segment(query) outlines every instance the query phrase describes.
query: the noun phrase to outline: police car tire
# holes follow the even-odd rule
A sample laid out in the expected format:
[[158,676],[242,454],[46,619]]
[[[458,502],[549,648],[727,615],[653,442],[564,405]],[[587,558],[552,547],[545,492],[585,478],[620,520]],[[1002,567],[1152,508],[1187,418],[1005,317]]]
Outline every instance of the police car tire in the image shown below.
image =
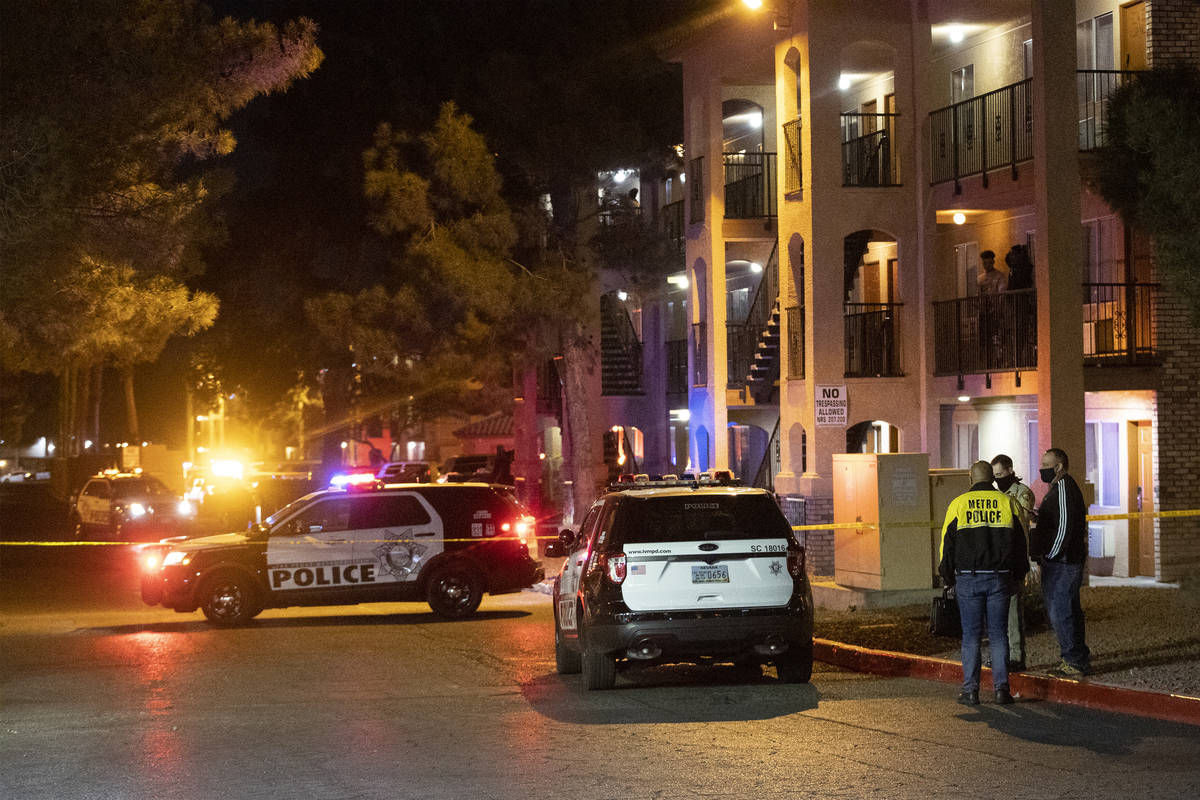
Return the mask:
[[72,514],[70,521],[70,528],[74,541],[84,541],[86,536],[86,529],[79,514]]
[[812,647],[810,643],[807,648],[800,648],[794,651],[790,650],[775,661],[778,676],[780,681],[784,683],[800,684],[810,682],[813,665]]
[[481,603],[483,590],[482,581],[475,571],[464,565],[451,564],[437,569],[430,578],[427,591],[427,601],[433,611],[440,616],[452,619],[462,619],[474,615]]
[[585,690],[606,690],[614,687],[616,679],[616,658],[610,655],[589,649],[584,649],[581,658],[581,668]]
[[230,627],[244,624],[259,613],[257,594],[249,579],[235,573],[225,572],[206,578],[200,589],[200,606],[207,619],[214,624],[223,627]]
[[556,672],[561,675],[579,673],[582,667],[580,653],[565,646],[557,623],[555,629],[555,656]]

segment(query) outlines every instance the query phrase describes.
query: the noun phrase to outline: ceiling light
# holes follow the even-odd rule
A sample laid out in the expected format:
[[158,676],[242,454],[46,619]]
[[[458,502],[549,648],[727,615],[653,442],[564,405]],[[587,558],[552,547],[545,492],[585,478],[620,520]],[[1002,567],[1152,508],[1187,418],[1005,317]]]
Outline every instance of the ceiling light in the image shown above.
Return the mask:
[[966,217],[963,212],[959,211],[954,213],[952,218],[954,223],[957,225],[962,225],[966,222]]
[[838,89],[844,91],[850,88],[851,81],[849,76],[844,74],[839,76],[838,83]]
[[960,395],[956,398],[959,402],[964,403],[969,402],[971,398],[967,395]]
[[751,262],[749,266],[751,273],[761,273],[763,268],[761,264],[756,262]]
[[954,44],[958,44],[963,41],[965,36],[963,28],[957,25],[949,27],[949,40]]

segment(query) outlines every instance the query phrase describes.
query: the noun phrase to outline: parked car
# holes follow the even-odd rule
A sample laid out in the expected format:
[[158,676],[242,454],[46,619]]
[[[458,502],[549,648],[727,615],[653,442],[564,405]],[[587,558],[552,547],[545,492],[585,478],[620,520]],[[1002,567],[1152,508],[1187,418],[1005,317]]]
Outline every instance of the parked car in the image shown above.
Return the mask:
[[553,584],[556,668],[560,674],[582,672],[586,689],[608,689],[614,685],[618,666],[685,661],[728,661],[757,671],[765,662],[774,665],[782,682],[807,682],[811,676],[813,611],[811,589],[804,569],[804,551],[771,494],[765,490],[698,482],[629,483],[599,499],[587,513],[577,535],[566,529],[547,549],[547,555],[568,557]]
[[505,488],[480,484],[388,486],[368,475],[368,481],[350,481],[337,488],[314,492],[286,506],[249,531],[174,541],[143,547],[142,597],[146,603],[191,613],[199,607],[212,623],[225,626],[245,623],[265,608],[393,601],[425,601],[441,616],[457,619],[474,615],[484,594],[514,593],[544,579],[544,568],[534,558],[533,519]]
[[72,503],[69,525],[77,541],[95,538],[117,541],[153,541],[185,531],[192,522],[195,514],[194,505],[173,492],[159,479],[140,471],[128,472],[107,470],[89,479]]
[[438,477],[438,468],[429,461],[398,461],[385,463],[376,474],[377,478],[387,483],[431,483]]

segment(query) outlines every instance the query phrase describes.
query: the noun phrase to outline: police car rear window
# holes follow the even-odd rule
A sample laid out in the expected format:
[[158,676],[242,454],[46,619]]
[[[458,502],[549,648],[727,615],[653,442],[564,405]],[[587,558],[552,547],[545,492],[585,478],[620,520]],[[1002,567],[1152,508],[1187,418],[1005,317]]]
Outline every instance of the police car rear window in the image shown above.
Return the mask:
[[123,478],[113,480],[113,495],[117,498],[168,495],[173,494],[159,479],[151,477],[141,477],[139,478]]
[[766,494],[717,496],[679,496],[640,498],[628,498],[619,505],[612,529],[612,543],[618,545],[637,543],[768,538],[787,538],[790,534],[790,527],[776,504]]
[[429,514],[417,499],[409,495],[369,495],[356,498],[352,508],[351,526],[355,529],[369,529],[421,525],[431,522]]

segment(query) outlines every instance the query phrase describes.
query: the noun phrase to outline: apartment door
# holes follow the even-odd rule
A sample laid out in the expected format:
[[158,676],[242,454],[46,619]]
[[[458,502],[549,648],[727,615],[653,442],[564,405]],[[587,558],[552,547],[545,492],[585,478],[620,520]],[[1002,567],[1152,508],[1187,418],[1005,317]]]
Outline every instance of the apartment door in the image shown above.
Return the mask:
[[[1129,488],[1128,505],[1129,513],[1153,511],[1155,506],[1153,475],[1153,453],[1152,424],[1148,421],[1131,421],[1128,425],[1128,484]],[[1155,575],[1155,527],[1153,518],[1133,518],[1129,524],[1130,575]]]
[[1120,6],[1120,55],[1119,68],[1125,70],[1147,70],[1145,2],[1139,1]]
[[862,135],[867,135],[873,133],[878,130],[877,101],[873,99],[861,105],[862,119],[862,126],[861,131]]

